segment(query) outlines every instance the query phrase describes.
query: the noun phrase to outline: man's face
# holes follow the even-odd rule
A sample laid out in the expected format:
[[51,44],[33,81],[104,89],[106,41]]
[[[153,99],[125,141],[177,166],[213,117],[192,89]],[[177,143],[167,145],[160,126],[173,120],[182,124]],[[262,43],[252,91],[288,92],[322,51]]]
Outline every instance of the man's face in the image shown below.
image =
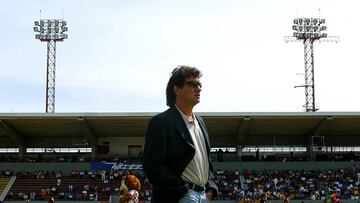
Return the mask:
[[193,76],[186,78],[184,84],[182,88],[175,86],[175,94],[177,95],[176,100],[178,102],[180,102],[194,106],[195,105],[200,102],[201,83],[200,82],[198,77],[191,77]]

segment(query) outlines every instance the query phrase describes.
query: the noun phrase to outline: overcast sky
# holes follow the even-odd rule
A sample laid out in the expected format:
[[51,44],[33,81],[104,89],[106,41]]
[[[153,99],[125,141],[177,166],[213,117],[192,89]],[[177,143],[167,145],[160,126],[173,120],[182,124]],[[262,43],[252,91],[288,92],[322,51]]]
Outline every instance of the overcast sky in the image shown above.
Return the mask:
[[359,77],[360,73],[359,54],[360,40],[359,35],[360,4],[358,0],[175,0],[64,0],[60,1],[46,0],[0,0],[0,112],[45,112],[46,60],[46,43],[35,40],[33,28],[35,19],[63,19],[67,21],[69,38],[63,42],[57,43],[56,68],[56,112],[157,112],[166,110],[165,87],[172,69],[181,64],[198,67],[203,73],[201,102],[196,106],[195,111],[204,112],[302,112],[305,101],[304,88],[293,88],[304,83],[304,47],[302,42],[284,43],[284,36],[292,35],[293,19],[299,17],[320,17],[326,19],[327,33],[331,36],[340,36],[340,42],[314,43],[316,105],[320,106],[320,111],[360,111]]

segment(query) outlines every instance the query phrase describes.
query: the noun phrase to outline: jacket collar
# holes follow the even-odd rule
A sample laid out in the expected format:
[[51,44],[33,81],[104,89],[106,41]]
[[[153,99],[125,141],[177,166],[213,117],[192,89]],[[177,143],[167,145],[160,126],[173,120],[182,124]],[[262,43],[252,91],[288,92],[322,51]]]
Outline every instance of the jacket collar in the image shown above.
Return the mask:
[[[171,112],[174,117],[176,124],[176,126],[181,135],[192,148],[194,148],[194,144],[189,131],[187,127],[185,122],[184,122],[183,118],[178,110],[175,106],[172,106],[170,109]],[[206,146],[209,152],[210,149],[209,148],[210,145],[209,138],[206,126],[201,117],[194,113],[195,117],[199,124],[203,134],[206,142]]]
[[204,122],[202,118],[196,114],[193,115],[195,115],[198,122],[200,126],[204,136],[206,143],[206,144],[208,151],[210,151],[209,147],[210,145],[208,132]]
[[176,107],[174,106],[173,106],[169,109],[171,113],[171,114],[174,119],[176,127],[180,134],[191,147],[194,148],[194,144],[191,137],[190,133],[180,113]]

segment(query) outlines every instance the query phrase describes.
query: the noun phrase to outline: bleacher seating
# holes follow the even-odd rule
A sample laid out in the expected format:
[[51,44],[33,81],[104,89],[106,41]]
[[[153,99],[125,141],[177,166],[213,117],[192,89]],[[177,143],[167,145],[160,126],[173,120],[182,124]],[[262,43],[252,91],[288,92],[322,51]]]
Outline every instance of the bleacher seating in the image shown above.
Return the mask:
[[8,183],[10,179],[11,178],[0,178],[0,194],[3,192]]

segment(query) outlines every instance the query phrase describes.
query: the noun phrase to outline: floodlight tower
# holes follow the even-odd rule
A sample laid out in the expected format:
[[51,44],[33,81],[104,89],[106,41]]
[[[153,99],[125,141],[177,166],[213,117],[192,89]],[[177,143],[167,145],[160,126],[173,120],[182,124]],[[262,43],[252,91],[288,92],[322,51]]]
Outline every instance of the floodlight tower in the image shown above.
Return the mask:
[[56,41],[62,41],[68,38],[67,34],[64,33],[68,31],[68,27],[66,27],[66,21],[59,19],[40,19],[39,21],[35,21],[34,24],[35,38],[43,42],[47,42],[47,71],[46,94],[46,113],[55,113],[55,80],[56,58]]
[[315,94],[314,71],[314,52],[313,43],[314,41],[325,42],[339,42],[339,36],[328,36],[324,31],[328,28],[324,25],[325,23],[325,19],[315,18],[298,18],[293,20],[294,24],[292,27],[294,31],[293,36],[286,36],[284,41],[289,42],[302,41],[304,45],[304,51],[305,73],[305,84],[300,86],[294,86],[297,87],[305,87],[305,112],[314,112],[318,110],[315,105]]

